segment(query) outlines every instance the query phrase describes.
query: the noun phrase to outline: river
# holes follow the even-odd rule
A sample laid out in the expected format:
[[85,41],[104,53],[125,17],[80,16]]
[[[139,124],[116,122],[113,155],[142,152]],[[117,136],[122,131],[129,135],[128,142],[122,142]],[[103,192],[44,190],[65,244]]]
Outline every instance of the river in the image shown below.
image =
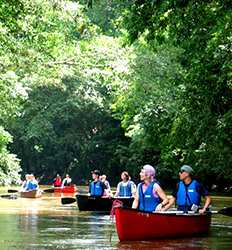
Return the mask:
[[[29,250],[40,249],[44,250],[63,249],[67,250],[74,249],[116,249],[120,250],[129,249],[176,249],[180,250],[201,249],[232,249],[232,217],[217,215],[213,215],[211,229],[209,235],[204,237],[198,237],[178,239],[120,243],[118,239],[114,224],[108,215],[101,215],[89,212],[79,212],[75,203],[68,205],[61,205],[60,198],[60,194],[54,194],[44,193],[43,198],[33,199],[20,198],[13,200],[0,198],[0,250],[17,249]],[[216,210],[225,206],[232,206],[232,197],[213,196],[214,204],[213,209]],[[1,194],[6,193],[6,190],[0,189]]]

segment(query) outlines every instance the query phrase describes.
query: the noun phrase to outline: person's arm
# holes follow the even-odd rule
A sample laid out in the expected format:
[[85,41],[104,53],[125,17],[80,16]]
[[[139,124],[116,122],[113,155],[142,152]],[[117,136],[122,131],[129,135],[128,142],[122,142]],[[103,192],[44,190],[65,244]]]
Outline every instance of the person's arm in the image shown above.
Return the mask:
[[167,210],[174,205],[175,205],[176,199],[174,196],[171,196],[169,199],[169,201],[167,205],[165,205],[164,210],[166,211]]
[[25,189],[26,183],[26,181],[23,181],[21,185],[22,190],[24,187]]
[[111,191],[111,187],[109,181],[107,181],[107,188],[109,191],[110,192]]
[[61,188],[64,188],[64,183],[65,185],[66,178],[64,178],[62,182]]
[[39,189],[39,184],[37,180],[34,181],[35,188],[36,190]]
[[200,191],[199,191],[201,195],[205,197],[205,201],[204,205],[202,209],[199,209],[199,213],[201,214],[205,213],[206,209],[208,208],[211,203],[211,198],[208,191],[204,188],[204,186],[200,184]]
[[107,181],[107,192],[109,197],[113,197],[114,196],[111,190],[111,187],[109,181]]
[[136,192],[136,187],[135,183],[131,181],[131,191],[133,198],[135,196]]
[[172,193],[170,198],[169,199],[169,203],[165,206],[165,210],[167,210],[174,205],[175,205],[177,197],[178,187],[178,183],[175,189],[174,189]]
[[100,184],[102,188],[102,196],[107,196],[108,194],[107,192],[107,188],[105,184],[101,181]]
[[155,211],[164,211],[168,208],[165,207],[169,204],[169,201],[165,193],[161,187],[157,184],[158,185],[154,185],[154,187],[155,191],[162,200],[162,202],[157,206]]
[[120,190],[120,181],[117,186],[116,193],[115,192],[115,197],[118,197]]
[[205,203],[203,208],[201,209],[199,209],[199,213],[201,214],[205,213],[207,208],[208,208],[211,203],[211,197],[210,196],[206,196],[205,199]]
[[139,205],[139,194],[138,189],[137,189],[134,199],[132,206],[133,209],[137,209]]

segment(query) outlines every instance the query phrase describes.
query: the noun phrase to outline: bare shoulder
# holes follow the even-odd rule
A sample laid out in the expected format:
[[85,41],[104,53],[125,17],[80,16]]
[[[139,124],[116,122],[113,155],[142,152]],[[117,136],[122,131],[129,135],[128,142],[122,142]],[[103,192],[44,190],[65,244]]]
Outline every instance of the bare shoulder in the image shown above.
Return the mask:
[[162,190],[161,186],[157,183],[154,183],[153,190],[156,191]]

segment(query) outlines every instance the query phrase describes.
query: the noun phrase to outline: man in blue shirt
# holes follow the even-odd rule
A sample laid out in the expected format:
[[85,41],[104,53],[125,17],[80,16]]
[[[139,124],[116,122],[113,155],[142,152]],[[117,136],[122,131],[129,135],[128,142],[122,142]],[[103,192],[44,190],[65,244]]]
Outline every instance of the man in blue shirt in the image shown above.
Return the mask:
[[[201,183],[200,183],[196,180],[192,178],[193,170],[190,166],[186,165],[183,165],[180,170],[179,175],[180,181],[177,185],[177,189],[173,191],[172,196],[172,197],[169,202],[169,207],[175,203],[177,204],[177,208],[178,210],[186,212],[191,211],[197,211],[200,213],[205,213],[207,209],[211,203],[211,197],[210,197],[208,192]],[[201,206],[201,199],[202,195],[205,199],[204,206]]]

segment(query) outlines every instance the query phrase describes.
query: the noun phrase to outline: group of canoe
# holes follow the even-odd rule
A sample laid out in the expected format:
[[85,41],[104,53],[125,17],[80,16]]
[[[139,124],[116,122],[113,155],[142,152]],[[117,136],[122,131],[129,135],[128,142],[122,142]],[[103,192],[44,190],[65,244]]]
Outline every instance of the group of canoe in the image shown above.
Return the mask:
[[[150,165],[145,165],[141,170],[140,175],[141,183],[136,187],[127,172],[123,172],[121,176],[122,180],[118,185],[115,196],[112,196],[107,183],[101,179],[100,171],[96,170],[92,172],[92,176],[93,180],[89,187],[89,196],[77,194],[76,196],[79,210],[84,211],[88,210],[95,211],[109,211],[113,204],[113,209],[115,213],[117,233],[121,241],[130,240],[139,240],[168,237],[179,237],[207,233],[211,222],[211,214],[207,212],[211,199],[207,190],[196,180],[192,179],[193,169],[189,166],[185,165],[181,167],[179,174],[180,180],[170,199],[166,195],[159,183],[155,178],[155,169]],[[177,211],[169,210],[175,202],[177,205]],[[205,196],[205,203],[201,207],[201,197]],[[62,198],[64,201],[69,198]]]
[[27,174],[25,175],[25,179],[23,182],[20,190],[19,191],[20,196],[24,198],[39,198],[41,197],[43,192],[57,192],[70,193],[74,193],[76,189],[75,190],[75,185],[74,185],[71,183],[72,181],[68,174],[66,176],[62,182],[60,175],[58,173],[54,181],[53,188],[42,190],[39,187],[39,186],[38,182],[33,174]]
[[[121,174],[121,182],[118,183],[115,195],[111,192],[109,183],[104,175],[103,177],[99,170],[92,171],[92,181],[89,186],[89,193],[86,195],[76,194],[76,199],[69,197],[65,197],[61,198],[62,204],[68,204],[76,201],[80,211],[101,211],[108,212],[112,209],[115,215],[117,231],[120,241],[131,240],[140,240],[169,237],[180,237],[207,233],[209,229],[211,221],[211,212],[209,212],[209,207],[211,203],[211,199],[208,192],[203,185],[193,178],[193,170],[189,165],[184,165],[180,168],[179,177],[179,181],[176,188],[173,192],[171,198],[168,198],[164,191],[155,177],[156,172],[155,168],[150,165],[146,165],[141,168],[140,176],[141,182],[136,186],[126,171]],[[67,192],[74,193],[76,187],[72,184],[70,176],[66,175],[66,177],[62,182],[60,176],[57,176],[54,182],[54,190],[60,190],[61,193],[67,188]],[[25,187],[34,185],[35,190],[25,190],[25,192],[38,191],[35,180],[30,177]],[[201,205],[201,197],[205,197],[204,205]],[[172,208],[176,202],[177,210]]]

